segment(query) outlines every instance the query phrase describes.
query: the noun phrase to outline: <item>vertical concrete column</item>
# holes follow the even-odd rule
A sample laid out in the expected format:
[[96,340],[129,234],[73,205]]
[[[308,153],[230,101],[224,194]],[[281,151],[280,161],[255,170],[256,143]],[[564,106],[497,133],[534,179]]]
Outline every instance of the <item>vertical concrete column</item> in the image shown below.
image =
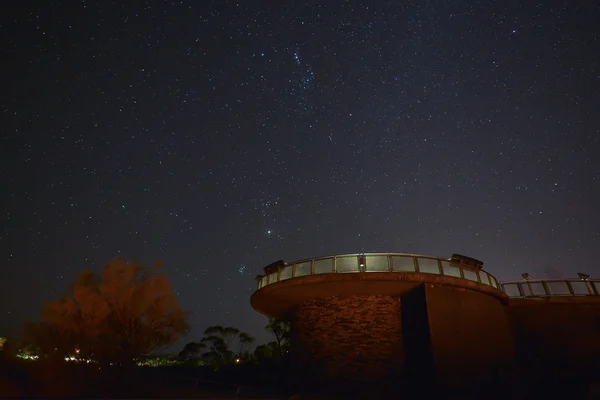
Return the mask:
[[504,370],[509,370],[515,365],[515,346],[512,328],[507,308],[498,298],[475,290],[430,283],[426,283],[425,290],[435,368],[435,381],[442,385],[452,387],[468,387],[475,384],[479,385],[492,384]]

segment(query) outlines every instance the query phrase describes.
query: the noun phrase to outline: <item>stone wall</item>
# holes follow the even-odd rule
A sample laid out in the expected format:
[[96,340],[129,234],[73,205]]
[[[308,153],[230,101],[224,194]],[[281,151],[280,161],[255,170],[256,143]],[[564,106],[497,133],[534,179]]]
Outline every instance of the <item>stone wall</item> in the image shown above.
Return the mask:
[[310,300],[298,305],[294,311],[292,321],[292,348],[291,359],[293,367],[293,383],[304,386],[310,382],[315,384],[336,382],[343,384],[354,382],[383,382],[388,378],[397,380],[402,374],[402,367],[404,359],[400,313],[400,299],[389,296],[350,296]]

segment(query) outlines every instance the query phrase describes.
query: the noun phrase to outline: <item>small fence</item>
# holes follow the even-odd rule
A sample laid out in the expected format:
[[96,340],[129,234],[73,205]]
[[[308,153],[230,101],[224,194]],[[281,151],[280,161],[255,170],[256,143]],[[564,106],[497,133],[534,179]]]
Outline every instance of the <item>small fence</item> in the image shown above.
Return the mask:
[[599,296],[600,290],[600,280],[592,279],[572,278],[574,279],[537,279],[516,281],[504,282],[501,283],[502,290],[510,297],[545,297],[568,296]]

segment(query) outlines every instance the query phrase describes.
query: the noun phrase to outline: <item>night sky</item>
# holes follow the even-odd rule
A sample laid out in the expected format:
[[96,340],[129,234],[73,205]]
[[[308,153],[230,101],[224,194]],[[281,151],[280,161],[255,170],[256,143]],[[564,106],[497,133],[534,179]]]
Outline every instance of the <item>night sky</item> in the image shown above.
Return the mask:
[[254,277],[270,262],[332,254],[379,251],[419,253],[447,257],[456,252],[484,260],[486,269],[501,280],[519,279],[524,271],[535,277],[574,277],[578,271],[599,275],[600,219],[600,7],[596,1],[316,1],[180,1],[111,2],[89,1],[2,2],[0,182],[0,244],[3,272],[0,278],[0,336],[19,333],[22,320],[38,318],[43,302],[56,299],[83,269],[100,268],[116,255],[150,264],[161,258],[184,306],[192,312],[190,339],[199,339],[204,328],[217,323],[236,326],[265,341],[265,318],[252,309],[248,299],[255,287]]

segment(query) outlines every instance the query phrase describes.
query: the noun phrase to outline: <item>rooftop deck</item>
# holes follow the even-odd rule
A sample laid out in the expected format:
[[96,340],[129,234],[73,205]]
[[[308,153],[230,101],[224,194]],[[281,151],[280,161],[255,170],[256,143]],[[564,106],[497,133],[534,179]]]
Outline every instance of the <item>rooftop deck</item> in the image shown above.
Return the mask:
[[540,297],[567,296],[599,296],[600,290],[600,280],[587,278],[527,280],[500,282],[492,275],[480,267],[464,264],[452,259],[405,253],[356,253],[334,255],[301,260],[290,263],[275,263],[266,268],[266,274],[257,278],[257,290],[278,282],[311,275],[328,274],[368,273],[372,272],[383,273],[415,273],[447,276],[483,284],[503,292],[511,298]]
[[402,253],[357,253],[355,254],[344,254],[307,259],[268,267],[265,275],[257,279],[259,289],[271,284],[289,279],[312,275],[336,273],[387,272],[392,273],[399,272],[404,273],[411,272],[449,276],[476,282],[501,290],[500,285],[495,277],[480,268],[456,262],[449,259],[439,258],[422,255]]

